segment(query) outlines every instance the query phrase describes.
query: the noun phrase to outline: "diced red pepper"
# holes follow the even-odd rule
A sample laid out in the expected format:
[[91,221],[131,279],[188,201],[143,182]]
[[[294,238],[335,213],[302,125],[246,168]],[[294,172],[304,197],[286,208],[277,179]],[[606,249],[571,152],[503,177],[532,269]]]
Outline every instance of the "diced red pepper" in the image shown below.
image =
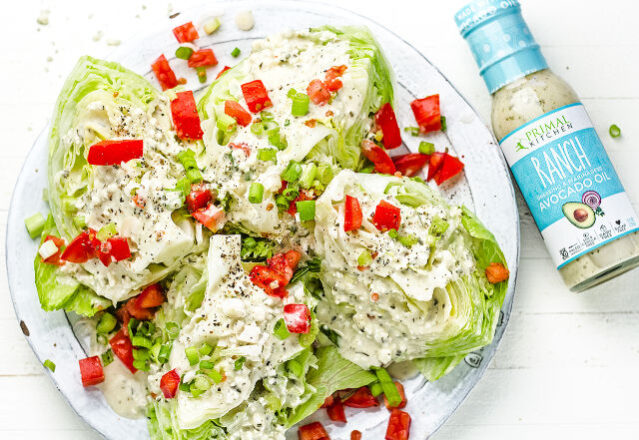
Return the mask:
[[221,71],[217,74],[216,79],[216,80],[220,78],[225,72],[231,69],[232,68],[228,66],[224,66]]
[[373,222],[379,231],[387,231],[393,229],[398,230],[401,223],[401,210],[397,207],[383,200],[376,207],[373,217]]
[[446,153],[440,152],[435,152],[430,156],[429,161],[429,167],[426,180],[429,181],[434,178],[441,168],[443,164]]
[[509,277],[509,270],[501,263],[495,263],[493,262],[488,265],[485,270],[485,274],[488,280],[492,284],[496,284],[503,281],[507,280]]
[[405,176],[410,177],[414,176],[420,172],[425,166],[429,162],[430,156],[425,154],[417,153],[410,153],[412,154],[407,154],[393,157],[393,161],[395,165],[397,171],[401,172]]
[[345,203],[344,220],[344,231],[347,232],[359,229],[361,227],[362,223],[363,216],[360,204],[357,198],[346,195]]
[[96,248],[100,245],[99,241],[95,238],[95,231],[91,230],[87,230],[82,232],[71,241],[62,254],[60,258],[65,261],[68,261],[74,263],[84,263],[96,256]]
[[326,80],[324,83],[326,88],[331,92],[336,92],[343,87],[343,83],[342,82],[339,78],[334,78],[336,79]]
[[246,126],[250,124],[252,120],[250,113],[245,110],[242,105],[235,101],[231,100],[226,100],[224,110],[227,115],[235,119],[240,126]]
[[442,130],[439,94],[420,99],[417,99],[411,102],[411,107],[416,121],[422,133],[437,131]]
[[324,402],[320,408],[326,408],[330,406],[334,403],[335,399],[333,395],[331,395],[327,397]]
[[385,440],[408,440],[410,435],[411,418],[409,414],[398,409],[393,409],[391,413],[385,437]]
[[173,33],[179,43],[184,43],[191,42],[199,38],[199,34],[192,22],[188,22],[184,24],[173,29]]
[[99,356],[93,356],[79,360],[79,365],[81,376],[83,386],[86,387],[99,384],[103,382],[105,377],[102,365]]
[[55,244],[58,249],[58,251],[54,254],[45,259],[42,259],[43,263],[49,264],[53,264],[59,266],[65,264],[61,260],[61,256],[63,252],[62,248],[65,246],[65,241],[61,238],[51,235],[47,235],[43,243],[47,241],[51,241]]
[[261,80],[254,80],[254,81],[240,85],[248,108],[253,113],[257,113],[272,106],[272,103],[268,95],[268,93],[264,85]]
[[156,59],[152,65],[152,69],[161,86],[162,90],[172,89],[178,85],[178,81],[174,72],[165,56],[163,54]]
[[175,368],[163,375],[160,381],[160,387],[166,399],[174,398],[176,396],[177,392],[181,379]]
[[435,182],[439,185],[448,180],[461,173],[464,167],[464,165],[458,158],[445,153],[442,165],[438,171],[434,176]]
[[177,98],[171,101],[171,108],[173,121],[177,134],[180,139],[184,139],[197,140],[202,139],[203,133],[200,122],[193,93],[192,91],[177,92]]
[[300,427],[298,431],[298,440],[330,440],[330,438],[323,426],[320,422],[314,422]]
[[318,79],[313,79],[309,84],[307,88],[307,93],[310,99],[314,104],[322,106],[326,104],[331,98],[331,94],[329,90],[326,86],[322,81]]
[[330,419],[335,422],[341,422],[346,423],[347,421],[345,414],[343,402],[339,399],[336,399],[331,405],[327,407],[327,414]]
[[139,140],[105,140],[91,146],[88,153],[87,162],[92,165],[98,165],[103,166],[116,165],[143,157],[143,140]]
[[247,157],[250,156],[251,152],[251,148],[246,143],[242,142],[238,143],[229,143],[228,146],[232,149],[238,149],[244,152],[244,153]]
[[391,410],[395,408],[401,409],[406,407],[407,401],[403,385],[399,382],[395,382],[395,385],[400,395],[402,400],[401,401],[398,405],[394,407],[390,406],[389,402],[385,395],[384,396],[384,403],[387,409]]
[[194,52],[188,60],[188,66],[192,68],[203,67],[209,67],[217,65],[218,61],[212,49],[201,49]]
[[127,259],[131,257],[131,253],[127,238],[118,236],[112,237],[107,240],[110,246],[110,254],[116,262],[121,261]]
[[361,440],[362,438],[362,434],[361,432],[357,430],[353,430],[351,433],[350,438],[352,440]]
[[286,285],[290,281],[301,258],[301,255],[298,251],[290,250],[285,253],[277,254],[267,260],[267,266],[280,274],[285,279]]
[[266,266],[261,265],[257,265],[252,268],[249,276],[253,284],[261,288],[270,296],[282,298],[287,296],[288,292],[285,288],[286,282],[282,275],[276,271]]
[[373,142],[365,139],[362,143],[362,152],[364,156],[374,164],[375,171],[382,174],[394,174],[396,170],[394,163],[386,151]]
[[197,184],[191,186],[191,191],[186,197],[186,204],[189,212],[193,212],[205,207],[212,201],[212,194],[210,190],[206,188],[203,184]]
[[128,326],[131,316],[127,309],[126,304],[116,309],[115,314],[116,318],[121,324],[121,328],[125,336],[129,336],[128,331]]
[[338,66],[334,66],[328,69],[325,75],[325,80],[327,81],[340,77],[344,74],[347,69],[347,65],[342,65]]
[[154,310],[149,309],[139,306],[137,299],[136,297],[130,299],[126,302],[125,307],[129,315],[139,320],[149,320],[153,318],[154,314]]
[[372,394],[367,386],[365,386],[360,388],[352,395],[342,403],[347,406],[357,408],[365,408],[379,406],[379,402],[377,400]]
[[402,142],[400,129],[398,125],[394,111],[390,103],[385,103],[379,110],[375,116],[376,125],[381,129],[383,136],[383,144],[386,149],[393,149],[401,146]]
[[136,300],[139,307],[148,309],[157,307],[163,304],[165,300],[165,298],[160,285],[156,283],[148,286],[137,296]]
[[138,370],[133,366],[134,357],[133,359],[133,347],[129,337],[122,328],[118,333],[112,337],[109,343],[113,352],[133,374]]
[[195,219],[211,231],[215,232],[220,228],[223,223],[225,218],[225,214],[223,210],[212,203],[210,203],[207,207],[196,211],[191,214]]
[[309,308],[304,304],[286,304],[283,310],[284,320],[290,333],[306,334],[310,331],[311,315]]

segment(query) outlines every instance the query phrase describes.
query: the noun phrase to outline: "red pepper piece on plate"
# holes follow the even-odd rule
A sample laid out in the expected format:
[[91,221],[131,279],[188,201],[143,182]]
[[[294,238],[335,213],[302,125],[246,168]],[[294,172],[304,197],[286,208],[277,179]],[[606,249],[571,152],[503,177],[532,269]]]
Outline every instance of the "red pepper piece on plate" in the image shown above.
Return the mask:
[[389,421],[385,438],[385,440],[408,440],[410,433],[411,418],[409,414],[398,409],[393,409]]
[[383,136],[383,144],[386,149],[393,149],[401,146],[402,142],[401,135],[394,111],[390,103],[385,103],[379,110],[375,116],[376,125],[381,129]]
[[118,333],[112,337],[109,343],[113,352],[133,374],[138,370],[133,366],[134,357],[133,359],[133,348],[132,344],[128,335],[127,336],[122,328]]
[[192,22],[188,22],[184,24],[173,29],[173,33],[179,43],[184,43],[191,42],[199,38],[199,34]]
[[83,386],[86,387],[99,384],[103,382],[105,377],[102,365],[99,356],[93,356],[79,360],[79,365],[81,376]]
[[362,152],[364,156],[374,164],[375,171],[382,174],[394,174],[396,170],[394,163],[386,151],[370,140],[364,140],[362,143]]
[[211,67],[217,65],[218,61],[212,49],[202,49],[194,52],[188,60],[188,66],[192,68],[203,67]]
[[156,59],[152,65],[152,69],[163,90],[171,89],[177,86],[178,82],[177,78],[168,61],[163,54]]
[[310,331],[311,315],[309,308],[304,304],[286,304],[283,308],[284,318],[289,333],[306,334]]
[[143,140],[105,140],[90,146],[87,158],[87,162],[92,165],[104,166],[117,165],[135,159],[140,159],[143,155]]
[[235,119],[238,124],[242,126],[246,126],[250,124],[252,120],[250,113],[245,110],[242,105],[235,101],[231,100],[226,100],[224,108],[225,114]]
[[330,438],[323,426],[320,422],[314,422],[300,427],[298,431],[298,440],[330,440]]
[[387,231],[393,229],[398,230],[401,223],[401,210],[397,207],[383,200],[376,207],[373,217],[373,222],[379,231]]
[[163,375],[160,381],[160,387],[166,399],[174,398],[176,396],[177,392],[181,379],[178,373],[173,369]]
[[240,85],[247,105],[247,106],[252,113],[257,113],[272,106],[272,103],[268,95],[268,93],[264,85],[261,80],[254,80],[254,81]]
[[439,94],[417,99],[411,102],[411,107],[416,121],[422,133],[432,132],[442,130]]
[[365,386],[360,388],[343,402],[346,406],[357,408],[365,408],[379,406],[379,402],[377,400],[372,394],[367,386]]
[[189,212],[193,212],[205,207],[212,201],[212,195],[211,191],[201,184],[191,185],[191,191],[186,197],[186,204]]
[[363,217],[361,207],[358,199],[357,198],[346,195],[345,203],[344,220],[344,231],[347,232],[359,229],[361,226]]
[[202,139],[203,133],[200,122],[193,93],[192,91],[177,92],[177,98],[171,101],[171,109],[173,121],[177,134],[180,139],[197,140]]
[[401,172],[402,176],[412,177],[419,173],[429,162],[430,156],[425,154],[417,153],[410,153],[412,154],[407,154],[393,157],[393,161],[395,165],[397,171]]

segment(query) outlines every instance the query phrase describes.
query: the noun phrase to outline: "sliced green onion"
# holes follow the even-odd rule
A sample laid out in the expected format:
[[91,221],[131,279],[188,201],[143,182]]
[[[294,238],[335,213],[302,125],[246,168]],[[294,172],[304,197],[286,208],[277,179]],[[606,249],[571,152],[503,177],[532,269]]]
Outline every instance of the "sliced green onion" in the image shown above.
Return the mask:
[[308,221],[312,221],[315,219],[315,215],[316,205],[315,200],[306,200],[304,201],[300,201],[296,202],[297,211],[298,211],[301,222]]
[[399,406],[402,401],[401,395],[400,394],[395,383],[391,381],[389,382],[381,382],[381,387],[390,407],[395,407]]
[[369,389],[372,395],[375,397],[379,396],[383,391],[382,386],[380,382],[376,382],[370,385],[369,384]]
[[300,185],[302,188],[309,189],[313,184],[317,176],[318,168],[313,162],[304,166],[303,169],[302,174],[300,178]]
[[117,320],[111,313],[105,312],[101,317],[96,327],[97,332],[103,334],[110,333],[114,329],[117,324]]
[[436,216],[431,223],[428,232],[431,235],[438,237],[442,236],[447,230],[449,226],[449,223],[437,216]]
[[287,167],[283,172],[281,176],[282,179],[289,183],[298,181],[300,177],[302,172],[302,168],[299,162],[295,161],[290,161]]
[[75,226],[79,229],[84,229],[86,226],[86,221],[85,217],[81,215],[78,215],[73,218],[73,222]]
[[411,247],[419,242],[419,239],[415,236],[411,234],[410,235],[406,235],[398,237],[398,241],[403,245],[408,248],[412,248]]
[[117,227],[115,223],[109,223],[99,229],[96,235],[96,238],[101,241],[104,241],[116,235],[117,233]]
[[191,183],[198,183],[202,181],[202,176],[197,164],[195,157],[195,153],[190,149],[180,152],[176,155],[178,160],[182,165],[185,169],[187,176]]
[[262,121],[269,122],[274,120],[273,114],[271,112],[267,111],[262,111],[260,114],[260,118]]
[[421,141],[419,145],[419,150],[418,148],[419,153],[427,155],[431,155],[435,152],[435,148],[434,144],[429,142],[423,141]]
[[616,138],[620,136],[621,135],[621,131],[619,127],[615,124],[612,124],[609,128],[609,133],[611,137]]
[[140,348],[142,349],[133,349],[132,352],[134,359],[139,360],[143,360],[145,361],[150,358],[151,354],[150,351],[144,348]]
[[110,364],[114,360],[114,356],[112,351],[113,350],[109,349],[101,355],[101,359],[104,367]]
[[292,99],[296,96],[298,92],[294,89],[291,88],[287,93],[287,97],[291,99]]
[[227,134],[233,133],[235,130],[237,125],[236,120],[232,117],[226,114],[220,114],[216,122],[217,128]]
[[357,262],[359,267],[367,267],[372,263],[373,259],[369,251],[368,250],[364,250],[358,257]]
[[327,164],[320,164],[318,167],[317,177],[322,184],[327,185],[332,179],[334,175],[331,166]]
[[185,383],[181,381],[179,385],[179,390],[185,392],[190,392],[190,388],[191,382],[189,383]]
[[441,116],[441,131],[445,132],[446,130],[447,132],[447,125],[446,118],[445,116]]
[[233,57],[237,57],[241,54],[241,50],[237,47],[235,47],[231,53],[232,58]]
[[291,97],[292,101],[291,114],[298,117],[307,115],[309,111],[309,106],[310,100],[308,95],[301,93],[297,93]]
[[257,156],[258,160],[265,161],[271,161],[276,162],[277,160],[277,150],[272,148],[260,148],[262,149],[258,149]]
[[286,369],[297,377],[301,377],[303,375],[304,371],[303,366],[298,361],[294,359],[291,359],[286,362]]
[[199,363],[199,357],[198,350],[196,347],[189,347],[185,348],[185,353],[190,365],[193,366]]
[[269,143],[274,146],[281,150],[285,149],[287,145],[285,141],[283,141],[281,136],[279,127],[276,126],[265,131],[268,137]]
[[198,66],[200,67],[196,67],[196,72],[200,83],[205,83],[207,80],[207,74],[206,67],[204,66]]
[[133,367],[141,371],[148,371],[149,369],[148,365],[146,361],[146,360],[137,359],[133,361]]
[[40,213],[37,213],[25,219],[25,225],[28,232],[31,238],[34,239],[38,237],[42,234],[46,220],[44,216]]
[[370,165],[363,168],[358,172],[363,173],[364,173],[368,174],[373,173],[374,169],[375,169],[374,165]]
[[219,384],[221,381],[222,383],[223,378],[222,374],[216,370],[211,370],[206,372],[206,375],[212,379],[216,384]]
[[199,376],[195,378],[193,385],[196,388],[200,390],[206,391],[206,390],[210,389],[211,385],[209,381],[203,376]]
[[251,125],[250,129],[253,134],[259,137],[263,135],[265,131],[265,127],[263,123],[261,122],[255,122]]
[[215,16],[215,18],[209,20],[204,24],[203,29],[207,35],[211,35],[212,34],[221,26],[221,22],[219,18]]
[[143,336],[133,336],[129,339],[131,339],[131,344],[134,346],[138,347],[151,348],[152,344],[152,342],[147,338]]
[[206,360],[202,360],[201,362],[200,360],[199,368],[203,370],[212,369],[213,369],[215,365],[213,362]]
[[391,382],[392,384],[392,379],[386,369],[382,368],[374,368],[374,371],[378,379],[382,384],[385,382]]
[[398,239],[399,236],[397,230],[393,229],[390,229],[388,232],[389,237],[395,240]]
[[177,338],[179,334],[180,328],[178,324],[170,321],[165,324],[165,328],[169,339],[173,340]]
[[282,195],[278,195],[275,199],[276,205],[278,207],[278,211],[282,212],[288,210],[290,202]]
[[177,49],[176,48],[175,56],[180,59],[187,60],[190,58],[193,53],[194,52],[192,48],[184,46],[182,46]]
[[250,184],[248,199],[250,203],[254,204],[258,204],[263,201],[264,187],[261,183],[255,182]]
[[293,201],[293,200],[299,196],[299,189],[296,184],[291,184],[284,191],[283,190],[281,195],[289,202]]
[[246,357],[243,356],[235,360],[234,365],[235,372],[241,370],[246,360]]
[[192,383],[189,388],[189,390],[192,396],[197,398],[198,397],[205,392],[205,390],[201,390],[195,387],[193,383]]
[[169,358],[172,349],[172,345],[173,344],[169,343],[161,346],[159,353],[157,357],[158,362],[163,364],[168,362]]
[[210,355],[213,350],[213,346],[207,343],[203,343],[203,344],[198,350],[199,354],[203,356],[205,356]]
[[48,359],[46,359],[42,364],[52,372],[55,372],[56,368],[56,364],[50,360]]
[[287,339],[290,335],[290,333],[288,329],[284,320],[282,319],[281,319],[276,322],[273,332],[278,339],[283,340]]
[[404,131],[408,132],[413,136],[418,136],[420,135],[420,131],[419,127],[406,127],[405,126]]

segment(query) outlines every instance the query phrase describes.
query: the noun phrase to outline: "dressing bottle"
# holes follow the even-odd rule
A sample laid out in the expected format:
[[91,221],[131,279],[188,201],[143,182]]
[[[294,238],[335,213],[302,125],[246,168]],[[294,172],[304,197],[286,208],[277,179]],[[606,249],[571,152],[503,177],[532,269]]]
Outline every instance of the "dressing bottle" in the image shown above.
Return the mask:
[[500,146],[544,240],[551,257],[566,285],[573,291],[582,291],[625,272],[639,264],[639,220],[584,107],[573,89],[551,71],[521,15],[521,9],[517,0],[476,0],[458,11],[454,18],[462,35],[468,42],[481,74],[492,96],[492,127]]

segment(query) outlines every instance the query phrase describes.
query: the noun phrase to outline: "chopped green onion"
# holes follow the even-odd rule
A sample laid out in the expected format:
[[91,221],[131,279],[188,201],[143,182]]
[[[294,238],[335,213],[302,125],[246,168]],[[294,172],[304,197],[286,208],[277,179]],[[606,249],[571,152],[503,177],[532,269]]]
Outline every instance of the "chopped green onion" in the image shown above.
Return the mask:
[[216,370],[211,370],[206,372],[206,375],[212,379],[216,384],[219,384],[221,381],[222,383],[223,378],[222,374]]
[[611,137],[616,138],[620,136],[621,135],[621,131],[619,127],[615,124],[612,124],[609,128],[609,133]]
[[46,359],[42,364],[52,372],[55,372],[56,368],[56,364],[50,360],[48,359]]
[[139,360],[143,360],[145,361],[150,358],[151,354],[150,351],[144,348],[140,348],[142,349],[133,349],[132,352],[134,359]]
[[176,50],[175,55],[178,59],[188,60],[194,52],[192,48],[184,46],[181,46]]
[[248,199],[250,203],[254,204],[258,204],[262,202],[263,198],[264,190],[264,186],[260,183],[254,182],[250,184]]
[[141,371],[148,371],[149,369],[148,365],[146,361],[146,360],[137,359],[133,361],[133,367]]
[[419,242],[419,239],[415,236],[411,234],[410,235],[406,235],[402,236],[399,237],[398,240],[401,244],[408,248],[412,248],[411,247]]
[[162,346],[157,357],[158,362],[161,363],[167,363],[172,349],[172,345],[173,344],[170,343],[162,345]]
[[283,340],[287,339],[290,335],[290,333],[288,329],[284,320],[282,319],[281,319],[276,322],[273,332],[278,339]]
[[165,324],[165,328],[169,339],[173,340],[176,339],[179,334],[180,328],[178,324],[174,322],[170,321]]
[[322,184],[327,185],[332,179],[334,175],[331,166],[327,164],[321,164],[318,166],[317,177]]
[[185,169],[187,177],[191,183],[198,183],[202,181],[202,176],[197,164],[195,157],[195,153],[191,149],[187,149],[178,153],[177,156],[178,161],[180,162]]
[[206,360],[202,360],[199,365],[200,369],[205,370],[209,369],[213,369],[215,365],[213,362]]
[[275,199],[276,205],[278,207],[278,211],[284,211],[288,210],[290,202],[282,195],[278,195]]
[[96,327],[97,332],[100,333],[105,334],[110,332],[114,329],[117,324],[117,320],[111,313],[105,312],[101,317]]
[[369,385],[369,389],[372,395],[375,397],[379,396],[383,391],[382,386],[380,382],[376,382],[374,383]]
[[185,392],[190,392],[190,387],[191,383],[185,383],[181,381],[179,385],[179,390]]
[[284,126],[289,126],[291,122],[289,119],[286,119],[284,122]]
[[418,136],[420,135],[420,131],[419,127],[406,127],[405,126],[404,131],[408,132],[413,136]]
[[395,407],[399,406],[402,401],[401,395],[400,395],[396,385],[394,382],[390,381],[391,382],[381,382],[381,385],[383,392],[387,399],[390,407]]
[[358,172],[363,173],[369,174],[373,172],[375,168],[374,165],[370,165],[363,168]]
[[262,149],[258,149],[257,156],[258,160],[265,161],[271,161],[276,162],[277,160],[277,150],[276,150],[272,148],[260,148]]
[[241,54],[241,50],[237,47],[235,47],[231,53],[232,58],[233,57],[237,57]]
[[431,235],[438,237],[442,236],[447,230],[449,226],[448,222],[444,220],[437,216],[436,216],[431,223],[428,232]]
[[373,259],[369,251],[368,250],[364,250],[359,256],[357,260],[358,266],[363,267],[367,267],[372,263]]
[[255,122],[251,125],[250,129],[253,134],[259,137],[260,137],[264,134],[265,128],[264,124],[261,122]]
[[193,383],[192,383],[189,388],[189,390],[191,393],[193,397],[198,397],[205,392],[205,390],[201,390],[196,388]]
[[302,172],[302,168],[299,162],[295,161],[290,161],[287,167],[283,172],[281,176],[282,179],[289,183],[298,181],[300,177]]
[[283,190],[281,195],[289,202],[293,201],[293,200],[299,196],[299,189],[296,184],[291,184],[285,189]]
[[203,376],[199,376],[195,378],[193,385],[197,389],[205,391],[209,389],[211,386],[210,382],[204,377]]
[[227,134],[233,133],[236,128],[236,120],[232,117],[226,114],[222,114],[218,116],[216,124],[218,129],[223,132]]
[[313,221],[315,218],[315,209],[316,207],[315,200],[306,200],[304,201],[300,201],[296,202],[297,211],[298,211],[301,222],[308,221]]
[[241,370],[246,360],[246,357],[243,356],[235,360],[234,365],[235,372]]
[[388,232],[389,237],[395,240],[398,239],[399,236],[397,230],[393,229],[390,229]]
[[207,35],[211,35],[212,34],[220,27],[221,23],[220,19],[217,17],[214,18],[209,20],[204,24],[203,29]]
[[292,99],[296,96],[298,92],[294,89],[290,89],[287,93],[287,97],[291,99]]
[[84,229],[86,226],[86,222],[85,217],[81,215],[78,215],[73,218],[73,222],[75,226],[79,229]]
[[269,143],[274,146],[281,150],[285,149],[287,145],[285,141],[283,141],[280,134],[280,130],[278,126],[265,130],[268,137]]
[[435,148],[434,144],[429,142],[423,141],[421,141],[419,145],[419,150],[418,148],[419,153],[427,155],[431,155],[435,152]]
[[447,125],[446,118],[445,116],[441,116],[441,131],[445,132],[446,130],[447,132]]
[[147,338],[143,336],[133,336],[129,339],[131,339],[131,344],[134,346],[138,347],[151,348],[152,344],[152,342]]
[[304,165],[301,177],[300,178],[300,185],[302,188],[309,189],[312,185],[316,178],[318,169],[314,163],[309,163],[311,164]]
[[78,209],[74,201],[66,199],[64,199],[63,202],[63,209],[64,211],[69,213],[73,213],[77,212]]
[[207,74],[206,67],[204,66],[198,66],[200,67],[196,67],[196,72],[200,83],[205,83],[207,80]]
[[114,360],[114,356],[112,351],[113,350],[109,349],[101,355],[101,359],[104,367],[110,364]]
[[385,382],[391,382],[392,384],[392,379],[386,369],[382,368],[374,368],[374,371],[378,379],[382,384]]
[[308,95],[301,93],[297,93],[291,97],[292,101],[291,114],[298,117],[307,115],[309,111],[309,106],[310,100]]
[[286,369],[297,377],[301,377],[303,375],[304,371],[303,366],[298,361],[294,359],[291,359],[286,362]]
[[260,118],[262,121],[269,122],[274,120],[273,114],[271,112],[267,111],[262,111],[260,114]]
[[25,219],[25,225],[28,232],[31,238],[34,239],[38,237],[42,234],[46,220],[44,216],[40,213],[37,213]]
[[190,365],[193,366],[199,363],[199,357],[198,350],[196,347],[189,347],[185,348],[185,353]]
[[96,238],[101,241],[104,241],[116,235],[117,233],[117,227],[115,223],[109,223],[99,229],[96,235]]
[[213,350],[213,346],[207,343],[203,343],[203,344],[199,349],[198,351],[200,355],[205,356],[210,355]]

